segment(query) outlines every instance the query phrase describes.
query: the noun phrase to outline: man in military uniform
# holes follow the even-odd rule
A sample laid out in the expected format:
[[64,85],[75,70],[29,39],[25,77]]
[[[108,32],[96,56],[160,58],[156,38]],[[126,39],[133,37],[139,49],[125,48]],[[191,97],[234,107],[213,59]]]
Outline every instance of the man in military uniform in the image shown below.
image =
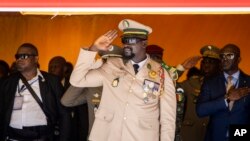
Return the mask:
[[[94,122],[95,117],[95,113],[97,110],[99,106],[101,98],[102,92],[102,87],[90,87],[86,88],[70,86],[64,94],[61,100],[61,102],[64,106],[71,107],[77,106],[80,105],[87,103],[88,105],[88,110],[89,130],[89,134],[91,130]],[[113,45],[112,50],[98,52],[101,57],[101,59],[96,62],[95,66],[98,67],[104,63],[105,63],[106,59],[110,57],[122,57],[122,48],[121,48],[117,46]]]
[[221,71],[220,66],[219,49],[216,47],[211,45],[207,45],[203,47],[202,47],[200,51],[201,55],[202,55],[201,66],[200,65],[201,74],[192,75],[191,77],[186,80],[182,82],[177,84],[179,88],[183,89],[183,90],[185,97],[185,103],[184,116],[183,123],[181,129],[181,136],[183,141],[201,141],[204,139],[206,127],[208,120],[207,118],[200,119],[196,114],[195,110],[196,102],[198,96],[200,92],[201,84],[202,86],[203,79],[207,78],[219,73]]
[[123,32],[122,38],[123,47],[123,58],[108,58],[107,62],[98,68],[94,69],[92,67],[95,61],[96,52],[102,50],[106,50],[110,49],[110,45],[117,36],[117,31],[111,30],[98,38],[88,50],[81,49],[77,62],[70,79],[70,83],[76,87],[92,87],[103,86],[102,98],[98,109],[95,115],[95,120],[90,135],[89,140],[94,141],[130,141],[134,140],[139,141],[159,141],[159,139],[163,141],[173,141],[175,132],[176,104],[175,88],[172,80],[167,72],[162,68],[160,64],[152,60],[146,53],[147,41],[148,35],[152,32],[151,28],[135,21],[127,19],[120,21],[118,28]]

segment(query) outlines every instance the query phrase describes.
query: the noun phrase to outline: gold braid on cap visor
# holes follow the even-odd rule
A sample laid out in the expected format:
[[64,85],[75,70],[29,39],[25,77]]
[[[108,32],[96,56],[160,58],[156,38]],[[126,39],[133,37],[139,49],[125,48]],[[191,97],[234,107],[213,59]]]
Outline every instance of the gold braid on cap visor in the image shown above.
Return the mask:
[[219,54],[213,51],[209,50],[206,51],[205,50],[202,56],[204,57],[208,57],[218,59],[220,59]]

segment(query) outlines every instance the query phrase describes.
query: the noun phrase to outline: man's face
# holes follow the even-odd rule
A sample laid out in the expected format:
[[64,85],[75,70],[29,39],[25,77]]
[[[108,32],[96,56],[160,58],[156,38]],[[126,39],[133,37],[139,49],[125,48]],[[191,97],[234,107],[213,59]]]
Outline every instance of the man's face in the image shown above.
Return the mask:
[[64,70],[65,64],[63,63],[59,60],[54,60],[50,62],[49,65],[48,72],[52,74],[56,75],[62,78],[64,74]]
[[220,56],[222,64],[222,67],[223,71],[228,71],[233,70],[238,68],[238,65],[240,60],[239,56],[235,50],[233,48],[227,47],[228,48],[223,48],[221,51]]
[[22,47],[20,48],[19,48],[15,56],[16,60],[16,67],[18,71],[22,72],[31,70],[37,67],[38,60],[38,56],[34,54],[30,48]]
[[220,70],[220,61],[217,59],[207,57],[203,57],[202,62],[201,60],[201,65],[200,69],[201,67],[201,73],[202,71],[203,75],[208,76],[210,76],[216,73]]
[[144,46],[143,44],[144,40],[136,38],[124,38],[126,39],[122,39],[123,47],[124,45],[123,52],[123,57],[127,59],[131,59],[135,56],[140,53],[140,52]]

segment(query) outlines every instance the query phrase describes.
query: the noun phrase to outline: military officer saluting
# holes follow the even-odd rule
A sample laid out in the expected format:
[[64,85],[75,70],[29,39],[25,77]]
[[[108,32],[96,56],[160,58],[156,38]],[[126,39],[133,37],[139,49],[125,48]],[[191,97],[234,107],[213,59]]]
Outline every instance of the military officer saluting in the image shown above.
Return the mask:
[[95,40],[92,46],[87,50],[81,49],[77,62],[70,79],[70,83],[76,87],[92,87],[103,86],[102,98],[98,109],[95,115],[95,120],[90,135],[89,140],[94,141],[160,141],[173,141],[175,133],[176,103],[175,88],[172,80],[169,75],[160,64],[152,60],[146,53],[147,41],[148,35],[152,32],[151,28],[135,21],[127,19],[120,21],[118,28],[124,33],[121,37],[123,45],[123,58],[108,58],[106,63],[99,67],[93,70],[92,66],[95,62],[95,58],[98,51],[112,49],[110,45],[117,36],[117,31],[113,30],[109,31]]

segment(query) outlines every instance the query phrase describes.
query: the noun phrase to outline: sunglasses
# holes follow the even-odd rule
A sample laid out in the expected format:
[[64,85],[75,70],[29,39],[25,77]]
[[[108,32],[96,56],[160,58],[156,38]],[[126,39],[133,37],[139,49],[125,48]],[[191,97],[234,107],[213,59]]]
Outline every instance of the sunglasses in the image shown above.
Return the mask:
[[27,59],[31,57],[38,56],[34,54],[16,54],[15,57],[16,60],[23,59],[21,60],[26,59]]
[[221,55],[220,53],[220,58],[223,59],[231,60],[235,58],[235,54],[233,53],[222,53]]
[[122,43],[125,44],[136,44],[143,41],[143,39],[135,38],[122,38]]

